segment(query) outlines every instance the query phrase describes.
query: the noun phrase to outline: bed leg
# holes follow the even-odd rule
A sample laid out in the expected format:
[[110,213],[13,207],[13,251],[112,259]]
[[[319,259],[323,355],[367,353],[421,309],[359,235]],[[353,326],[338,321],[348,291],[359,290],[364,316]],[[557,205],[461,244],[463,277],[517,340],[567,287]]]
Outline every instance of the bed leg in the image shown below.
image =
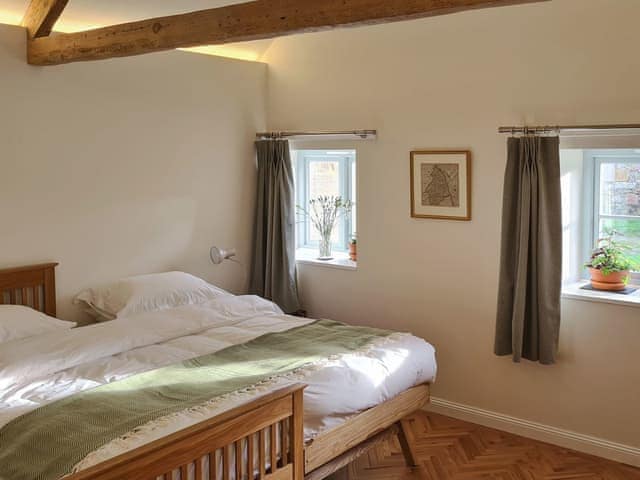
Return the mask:
[[304,433],[303,418],[304,414],[303,393],[303,387],[293,393],[293,415],[290,423],[291,427],[291,439],[292,443],[291,448],[292,453],[293,471],[292,480],[304,480],[305,475],[304,454]]
[[398,430],[398,437],[401,449],[407,466],[410,467],[414,467],[418,466],[414,449],[414,440],[409,419],[403,419],[397,422]]

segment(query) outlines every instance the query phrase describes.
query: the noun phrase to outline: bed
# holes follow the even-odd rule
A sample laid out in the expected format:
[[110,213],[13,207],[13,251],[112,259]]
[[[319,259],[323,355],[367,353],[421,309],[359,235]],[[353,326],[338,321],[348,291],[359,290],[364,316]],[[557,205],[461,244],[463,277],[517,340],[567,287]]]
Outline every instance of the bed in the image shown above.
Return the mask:
[[[425,347],[413,360],[411,342],[424,342],[409,335],[388,340],[405,342],[398,351],[405,352],[406,363],[387,379],[372,381],[371,392],[383,392],[381,402],[366,398],[366,385],[353,396],[346,386],[358,378],[357,368],[369,368],[366,357],[345,355],[322,364],[322,368],[307,368],[271,379],[261,388],[225,397],[206,411],[194,409],[150,432],[127,436],[126,441],[111,442],[87,456],[67,479],[210,479],[319,480],[328,476],[378,444],[397,435],[408,466],[415,463],[406,417],[425,405],[430,397],[428,384],[435,376],[435,358],[430,365],[426,359],[434,353]],[[41,378],[63,378],[55,385],[77,386],[80,378],[85,384],[100,368],[99,377],[116,378],[120,368],[131,369],[133,364],[142,373],[151,368],[142,360],[158,355],[165,360],[154,368],[201,354],[203,350],[234,351],[226,345],[239,346],[273,335],[285,335],[312,321],[280,314],[272,304],[253,297],[235,297],[221,299],[215,304],[171,311],[159,320],[157,315],[138,316],[135,327],[113,321],[93,327],[76,328],[73,332],[25,341],[22,348],[35,354],[22,365],[19,348],[0,354],[0,373],[4,354],[6,370],[18,377],[36,368],[39,387],[20,385],[21,392],[33,389],[33,395],[5,395],[0,420],[0,427],[38,407],[40,399],[46,405],[66,396],[66,391],[51,394]],[[0,302],[28,306],[55,316],[55,263],[0,271]],[[319,405],[331,405],[332,397],[351,397],[353,404],[338,415],[326,414]],[[66,345],[77,336],[76,345],[61,358],[52,358],[47,343]],[[371,347],[372,356],[392,356],[386,340]],[[422,362],[413,380],[404,378],[411,362]],[[120,347],[119,335],[137,329],[146,334],[134,335]],[[178,336],[173,329],[173,318],[179,318],[181,332]],[[383,369],[393,372],[395,364],[378,362]],[[344,372],[338,376],[326,376],[333,370]],[[7,365],[6,358],[18,358],[17,362]],[[89,342],[84,337],[97,337]],[[20,399],[8,402],[7,397]],[[3,387],[0,375],[0,395]]]

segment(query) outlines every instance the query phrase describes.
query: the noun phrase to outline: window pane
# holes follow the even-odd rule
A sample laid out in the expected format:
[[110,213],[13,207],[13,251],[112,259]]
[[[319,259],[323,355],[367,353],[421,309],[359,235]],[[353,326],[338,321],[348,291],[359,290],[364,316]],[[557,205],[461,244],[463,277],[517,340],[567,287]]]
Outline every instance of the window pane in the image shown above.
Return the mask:
[[[314,160],[309,163],[309,200],[313,200],[321,196],[340,196],[340,166],[339,161],[323,160],[322,161]],[[342,236],[342,222],[338,221],[332,233],[332,243],[337,244]],[[312,242],[316,242],[320,240],[320,236],[317,230],[310,224],[309,238]]]
[[310,199],[314,199],[320,196],[340,196],[339,162],[335,161],[312,161],[309,165],[309,195]]
[[640,163],[602,163],[600,173],[600,214],[605,215],[640,216]]
[[606,235],[606,232],[614,231],[617,232],[616,239],[621,243],[625,244],[630,247],[629,254],[635,262],[640,262],[640,218],[636,219],[608,219],[604,218],[600,220],[600,233],[601,237]]

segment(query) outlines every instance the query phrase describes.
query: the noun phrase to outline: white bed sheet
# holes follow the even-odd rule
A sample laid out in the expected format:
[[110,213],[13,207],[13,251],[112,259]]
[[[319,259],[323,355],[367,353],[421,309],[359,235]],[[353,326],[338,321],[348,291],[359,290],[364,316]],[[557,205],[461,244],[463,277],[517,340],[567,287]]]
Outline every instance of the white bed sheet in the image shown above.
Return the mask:
[[[7,343],[0,350],[0,427],[13,419],[38,407],[69,395],[142,372],[220,350],[233,345],[243,343],[269,332],[284,331],[313,321],[283,314],[277,306],[258,297],[229,295],[205,303],[144,314],[62,332],[58,332]],[[206,409],[193,409],[183,412],[123,440],[116,440],[90,455],[77,468],[83,469],[146,443],[194,424],[259,395],[299,380],[308,385],[304,395],[305,407],[305,438],[309,440],[323,431],[338,425],[350,417],[389,399],[414,385],[434,381],[436,373],[435,349],[425,341],[409,334],[395,334],[363,351],[333,358],[303,372],[297,379],[286,376],[269,383],[268,387],[230,396]]]

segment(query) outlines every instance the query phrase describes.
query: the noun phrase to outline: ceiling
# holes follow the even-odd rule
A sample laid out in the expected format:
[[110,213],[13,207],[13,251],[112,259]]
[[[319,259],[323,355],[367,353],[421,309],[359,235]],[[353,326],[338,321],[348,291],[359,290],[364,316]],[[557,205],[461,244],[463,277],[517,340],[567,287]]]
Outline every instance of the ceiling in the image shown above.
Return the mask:
[[[223,0],[70,0],[55,28],[58,31],[66,33],[150,18],[185,13],[239,3],[243,3],[248,0],[235,1]],[[255,61],[259,61],[270,45],[272,39],[219,46],[198,47],[190,50],[203,53]],[[26,10],[30,0],[0,0],[0,23],[19,24]]]

